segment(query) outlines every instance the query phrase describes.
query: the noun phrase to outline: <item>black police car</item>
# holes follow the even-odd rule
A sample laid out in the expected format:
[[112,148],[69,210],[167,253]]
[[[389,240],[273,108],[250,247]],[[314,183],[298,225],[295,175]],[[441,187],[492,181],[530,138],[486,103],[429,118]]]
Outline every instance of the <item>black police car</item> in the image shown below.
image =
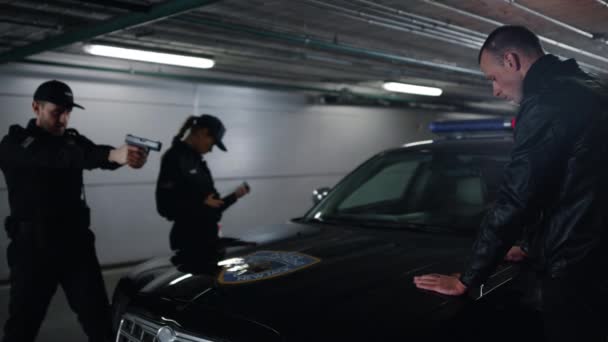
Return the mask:
[[[455,273],[463,270],[481,219],[497,193],[512,142],[510,136],[501,135],[492,137],[450,138],[414,143],[382,152],[361,165],[331,189],[316,191],[317,202],[304,216],[280,227],[283,238],[260,246],[230,248],[216,270],[194,270],[176,266],[168,259],[156,259],[139,266],[121,280],[114,293],[113,306],[117,341],[327,341],[434,340],[447,337],[457,340],[507,340],[525,335],[532,339],[540,327],[535,320],[533,295],[523,290],[530,287],[521,265],[503,263],[483,286],[462,297],[449,297],[417,289],[413,283],[413,276],[430,273]],[[466,130],[468,126],[457,126],[448,129]]]

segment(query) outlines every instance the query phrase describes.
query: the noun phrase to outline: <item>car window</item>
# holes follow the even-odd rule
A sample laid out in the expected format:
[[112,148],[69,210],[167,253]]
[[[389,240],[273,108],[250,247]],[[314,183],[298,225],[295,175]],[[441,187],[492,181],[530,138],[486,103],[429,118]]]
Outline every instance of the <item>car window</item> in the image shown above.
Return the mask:
[[491,145],[472,148],[468,145],[458,148],[414,150],[402,150],[380,155],[368,161],[338,184],[324,201],[310,212],[308,216],[323,220],[341,220],[352,224],[372,222],[377,225],[428,227],[433,230],[440,228],[452,230],[476,230],[487,209],[494,203],[502,178],[503,170],[509,159],[508,145],[496,147]]
[[345,210],[355,207],[384,201],[395,200],[403,196],[406,186],[408,185],[421,161],[417,160],[407,160],[398,162],[381,169],[361,186],[347,197],[338,207],[339,210]]

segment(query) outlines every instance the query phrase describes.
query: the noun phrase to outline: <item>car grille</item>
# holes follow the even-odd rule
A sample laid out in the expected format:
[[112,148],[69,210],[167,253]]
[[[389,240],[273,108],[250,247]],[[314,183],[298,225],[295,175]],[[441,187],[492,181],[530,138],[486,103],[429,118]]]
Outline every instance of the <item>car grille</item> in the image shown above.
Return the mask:
[[[116,338],[116,342],[160,342],[156,337],[161,328],[166,326],[128,313],[122,316],[118,333]],[[189,335],[179,331],[179,330],[174,329],[176,338],[171,341],[178,342],[212,342],[214,341]]]

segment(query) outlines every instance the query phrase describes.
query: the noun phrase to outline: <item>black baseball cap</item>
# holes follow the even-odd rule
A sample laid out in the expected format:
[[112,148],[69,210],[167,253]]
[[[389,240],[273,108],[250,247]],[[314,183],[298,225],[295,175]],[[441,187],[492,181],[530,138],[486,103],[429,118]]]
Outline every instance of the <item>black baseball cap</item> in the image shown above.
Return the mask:
[[208,129],[210,135],[213,136],[216,145],[223,151],[228,151],[224,144],[222,140],[225,134],[226,129],[220,119],[214,116],[207,114],[203,114],[196,118],[194,124],[199,127],[204,127]]
[[33,97],[35,101],[41,101],[50,102],[57,105],[71,108],[76,107],[84,109],[81,105],[74,103],[72,90],[68,85],[60,81],[56,80],[52,80],[43,83],[37,88],[35,92]]

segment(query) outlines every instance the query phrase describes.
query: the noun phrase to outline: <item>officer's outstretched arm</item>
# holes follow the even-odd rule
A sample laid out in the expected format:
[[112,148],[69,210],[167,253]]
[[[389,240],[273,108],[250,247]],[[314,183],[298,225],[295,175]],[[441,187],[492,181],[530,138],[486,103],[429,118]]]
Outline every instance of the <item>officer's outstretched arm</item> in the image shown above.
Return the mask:
[[117,149],[108,145],[99,145],[95,144],[90,140],[82,135],[78,135],[78,144],[84,151],[85,157],[87,160],[85,169],[93,169],[97,168],[113,170],[119,168],[127,163],[128,149],[127,145],[124,145]]
[[115,168],[120,166],[108,161],[108,157],[109,153],[112,148],[108,146],[98,146],[92,149],[84,149],[78,143],[70,144],[59,144],[51,143],[47,140],[26,135],[12,132],[0,142],[0,167],[35,167],[65,169],[71,168],[78,169],[89,169],[107,166],[107,168]]

